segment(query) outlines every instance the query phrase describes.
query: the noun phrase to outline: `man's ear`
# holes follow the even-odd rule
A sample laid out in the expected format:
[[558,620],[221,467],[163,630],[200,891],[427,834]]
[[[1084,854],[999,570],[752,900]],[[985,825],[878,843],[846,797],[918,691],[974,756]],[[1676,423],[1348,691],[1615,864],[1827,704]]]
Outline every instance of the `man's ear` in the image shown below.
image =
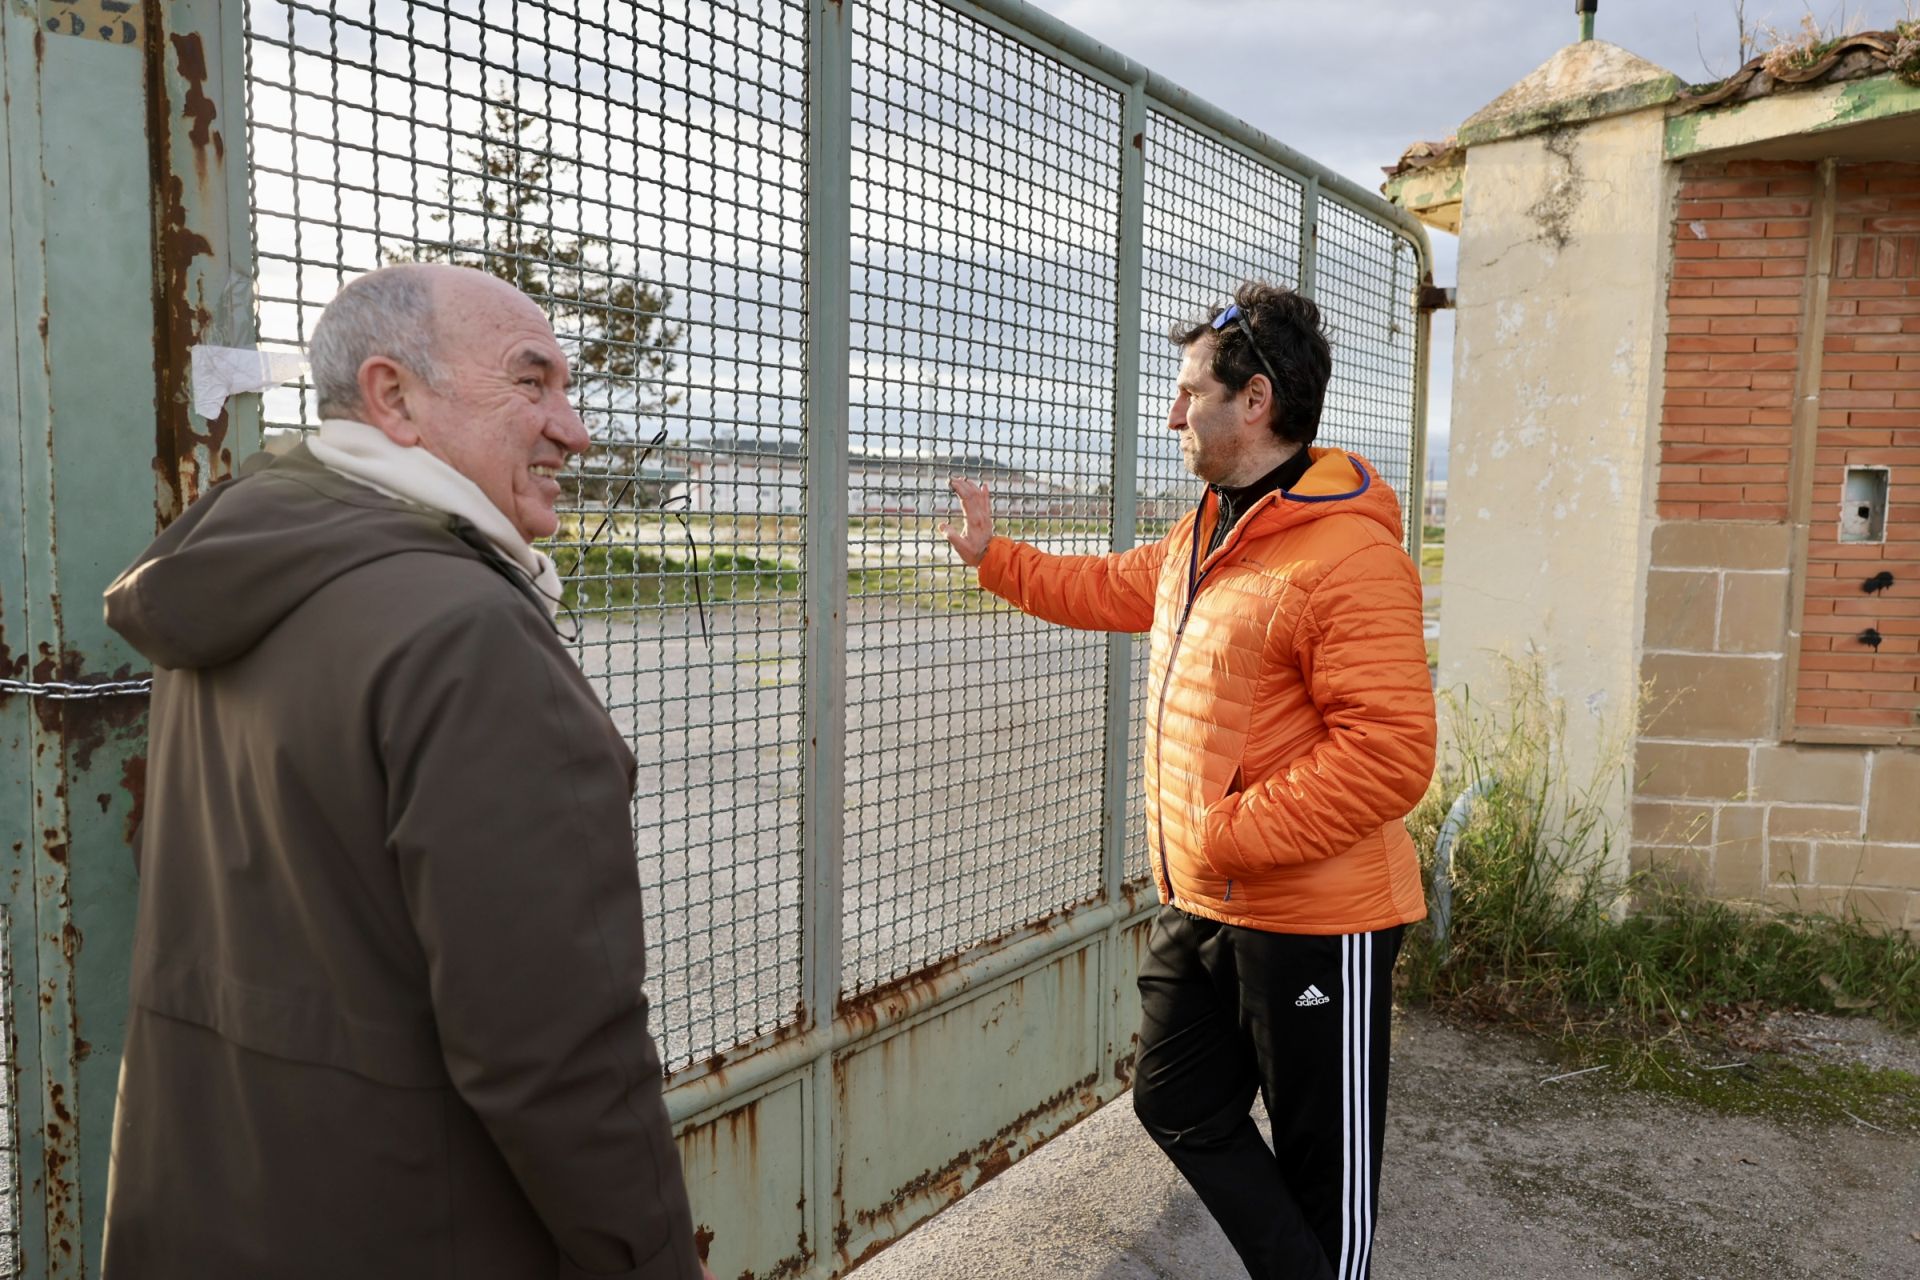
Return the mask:
[[1246,417],[1249,422],[1267,422],[1274,412],[1275,400],[1272,385],[1264,374],[1256,373],[1251,377],[1243,390],[1243,404]]
[[390,357],[377,355],[365,360],[359,368],[357,381],[364,416],[367,423],[380,429],[395,443],[403,447],[412,447],[420,444],[420,435],[414,424],[410,410],[410,398],[418,383],[410,371]]

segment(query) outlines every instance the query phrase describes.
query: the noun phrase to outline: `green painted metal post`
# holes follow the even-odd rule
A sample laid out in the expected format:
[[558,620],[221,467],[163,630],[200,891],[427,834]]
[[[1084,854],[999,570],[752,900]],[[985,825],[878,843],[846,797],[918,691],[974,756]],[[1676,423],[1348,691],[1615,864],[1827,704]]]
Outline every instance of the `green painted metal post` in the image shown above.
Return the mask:
[[254,344],[253,269],[249,207],[244,56],[245,8],[244,0],[174,0],[158,9],[162,25],[151,38],[151,124],[154,138],[157,306],[156,333],[159,416],[154,452],[155,508],[162,526],[259,446],[260,402],[258,394],[235,395],[211,422],[192,408],[188,359],[194,344],[247,347]]
[[[850,7],[839,0],[815,0],[810,16],[808,66],[808,208],[806,472],[806,595],[804,739],[810,785],[803,809],[802,985],[811,1027],[833,1027],[841,985],[846,712],[848,439],[850,353],[852,40]],[[831,1040],[822,1036],[810,1077],[812,1160],[807,1176],[810,1238],[816,1265],[831,1259],[838,1216],[837,1193],[827,1194],[835,1166],[836,1088]]]
[[[146,664],[103,626],[101,591],[143,545],[257,441],[257,418],[241,406],[209,423],[191,414],[187,351],[196,343],[247,344],[253,320],[246,276],[240,3],[235,0],[182,0],[123,12],[92,4],[10,4],[0,15],[7,111],[5,283],[0,288],[0,330],[18,372],[0,409],[0,506],[10,554],[0,573],[0,675],[41,685],[140,679]],[[13,971],[11,1044],[20,1201],[19,1274],[33,1279],[98,1275],[136,885],[129,849],[144,800],[145,696],[67,698],[44,689],[0,695],[0,767],[6,771],[5,912]]]
[[[1133,547],[1137,538],[1139,436],[1148,426],[1141,407],[1140,376],[1146,107],[1145,83],[1137,82],[1126,89],[1120,131],[1120,191],[1115,300],[1114,412],[1111,549],[1118,551]],[[1117,633],[1108,635],[1104,773],[1103,780],[1101,885],[1105,902],[1119,902],[1124,888],[1129,801],[1134,682],[1132,635]],[[1102,943],[1103,987],[1099,1033],[1103,1072],[1113,1071],[1131,1029],[1116,1025],[1115,1010],[1122,994],[1117,987],[1132,977],[1121,965],[1122,928],[1117,920]]]
[[[155,421],[154,283],[148,86],[154,38],[138,6],[117,17],[102,6],[13,3],[4,10],[10,303],[4,323],[18,377],[16,410],[0,423],[7,481],[18,485],[21,556],[5,618],[8,674],[40,685],[144,675],[144,663],[104,628],[99,600],[106,583],[154,533],[151,424]],[[145,700],[140,695],[64,700],[44,691],[6,696],[8,773],[25,779],[25,833],[8,841],[7,907],[12,926],[21,1206],[21,1274],[35,1278],[97,1276],[135,889],[127,841],[141,804]]]
[[[6,201],[0,237],[0,339],[16,377],[0,379],[0,617],[0,676],[28,679],[32,663],[27,618],[30,584],[44,584],[47,566],[39,550],[45,519],[44,498],[29,504],[29,473],[36,492],[44,489],[44,447],[35,448],[30,469],[27,444],[30,422],[44,434],[49,390],[38,324],[44,313],[44,260],[37,248],[43,235],[42,186],[38,171],[39,129],[38,30],[28,17],[10,6],[0,10],[0,75],[4,82],[7,163],[0,166],[0,191]],[[12,1172],[16,1233],[0,1260],[0,1275],[39,1274],[45,1266],[47,1208],[41,1189],[45,1157],[44,1092],[41,1086],[35,895],[38,814],[32,766],[37,738],[33,708],[24,696],[0,696],[0,767],[4,767],[4,831],[0,833],[0,854],[5,860],[5,944],[10,962],[6,1055],[12,1131],[4,1135],[15,1160]]]

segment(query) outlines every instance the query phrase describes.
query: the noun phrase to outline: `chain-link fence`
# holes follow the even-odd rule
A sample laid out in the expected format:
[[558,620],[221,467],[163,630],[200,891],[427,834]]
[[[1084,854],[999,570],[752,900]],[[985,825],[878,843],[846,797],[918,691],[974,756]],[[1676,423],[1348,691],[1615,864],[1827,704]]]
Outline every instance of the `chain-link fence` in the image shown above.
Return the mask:
[[[1327,195],[1311,175],[1151,97],[1137,143],[1122,128],[1134,84],[1016,30],[992,8],[934,0],[876,0],[853,7],[851,156],[849,332],[813,332],[809,263],[809,34],[804,0],[597,1],[249,0],[245,49],[257,318],[262,347],[303,348],[319,309],[349,277],[392,261],[452,260],[496,273],[544,302],[575,363],[577,398],[596,444],[576,466],[554,555],[568,578],[566,624],[579,657],[642,762],[634,813],[659,1029],[670,1068],[680,1069],[803,1019],[803,810],[815,781],[806,770],[807,577],[810,449],[845,451],[845,561],[845,740],[823,746],[845,764],[839,988],[848,999],[1101,895],[1106,721],[1117,713],[1134,722],[1124,874],[1144,876],[1137,707],[1110,710],[1104,640],[1042,626],[981,595],[938,534],[950,474],[988,483],[1004,530],[1054,551],[1103,551],[1114,543],[1116,498],[1130,488],[1140,538],[1159,537],[1197,496],[1163,421],[1178,361],[1165,332],[1253,276],[1315,290],[1331,322],[1337,366],[1321,443],[1356,447],[1405,495],[1415,446],[1413,297],[1421,259],[1406,233]],[[846,430],[809,418],[807,359],[815,342],[845,342],[850,366]],[[269,439],[317,424],[310,387],[268,394]],[[1125,207],[1123,172],[1136,145],[1144,167],[1140,208]],[[1137,432],[1133,464],[1116,474],[1117,432]],[[1142,264],[1131,282],[1120,264],[1131,224]]]

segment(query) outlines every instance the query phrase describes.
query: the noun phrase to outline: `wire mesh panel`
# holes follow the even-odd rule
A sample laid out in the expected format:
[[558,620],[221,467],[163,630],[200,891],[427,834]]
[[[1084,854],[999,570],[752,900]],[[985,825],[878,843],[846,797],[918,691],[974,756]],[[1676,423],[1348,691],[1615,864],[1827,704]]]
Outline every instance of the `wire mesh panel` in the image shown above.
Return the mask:
[[[805,5],[797,2],[592,3],[250,0],[247,49],[258,326],[263,348],[303,348],[320,308],[349,277],[388,263],[427,259],[476,267],[513,283],[544,304],[574,365],[575,398],[595,442],[569,478],[561,528],[549,548],[568,580],[562,625],[642,764],[635,814],[659,1030],[670,1069],[746,1041],[792,1018],[799,1001],[799,842],[804,321]],[[266,397],[268,430],[316,424],[313,391],[303,384]]]
[[1413,297],[1419,271],[1417,254],[1402,234],[1334,200],[1323,198],[1319,205],[1316,295],[1333,347],[1333,369],[1323,413],[1319,443],[1351,450],[1365,457],[1405,502],[1412,478],[1415,343]]
[[[807,494],[807,0],[487,0],[248,0],[247,82],[259,345],[303,349],[319,310],[349,277],[384,264],[427,259],[473,266],[512,282],[543,303],[575,363],[575,395],[595,444],[569,477],[562,526],[550,547],[567,578],[565,621],[579,658],[642,761],[635,815],[662,1045],[674,1069],[791,1023],[801,1001],[804,600]],[[1145,113],[1141,314],[1118,321],[1122,93],[941,0],[874,0],[853,7],[851,306],[850,359],[847,658],[846,814],[843,858],[843,991],[864,991],[1098,895],[1107,650],[1101,637],[1035,622],[980,594],[938,534],[950,474],[989,484],[1003,531],[1055,552],[1101,552],[1110,543],[1115,406],[1138,413],[1138,536],[1161,537],[1199,494],[1163,424],[1179,360],[1165,333],[1251,278],[1299,282],[1302,190],[1294,176],[1166,108]],[[1365,452],[1397,488],[1410,476],[1415,258],[1398,234],[1333,200],[1321,200],[1317,290],[1334,332],[1336,367],[1322,439]],[[1140,756],[1145,699],[1134,699],[1126,874],[1147,873]],[[268,393],[265,425],[285,443],[319,421],[311,386]],[[1114,386],[1115,329],[1141,344],[1139,386]],[[1134,646],[1134,687],[1144,687],[1145,644]]]
[[938,535],[936,516],[953,508],[946,478],[960,474],[991,488],[1000,530],[1058,552],[1099,552],[1109,543],[1120,98],[1117,93],[971,18],[923,0],[880,0],[855,11],[847,774],[843,988],[862,991],[1098,893],[1105,692],[1104,639],[1034,622],[981,595]]
[[[1243,279],[1262,279],[1289,286],[1298,282],[1301,202],[1299,185],[1283,173],[1160,112],[1148,112],[1145,145],[1140,350],[1138,485],[1138,538],[1143,542],[1161,537],[1197,502],[1202,486],[1184,467],[1176,438],[1164,425],[1174,397],[1181,353],[1169,340],[1169,330],[1178,322],[1203,317],[1209,307],[1225,302]],[[1150,874],[1142,776],[1146,718],[1153,709],[1137,697],[1131,741],[1126,876],[1133,880]],[[1135,688],[1145,689],[1148,653],[1145,643],[1133,646]]]

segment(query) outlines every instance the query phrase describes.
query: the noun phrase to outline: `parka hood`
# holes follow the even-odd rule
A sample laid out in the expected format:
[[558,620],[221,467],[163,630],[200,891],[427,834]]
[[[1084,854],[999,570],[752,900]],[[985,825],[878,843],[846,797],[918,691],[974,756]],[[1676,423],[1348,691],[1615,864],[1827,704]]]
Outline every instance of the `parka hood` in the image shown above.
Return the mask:
[[1276,505],[1288,523],[1317,518],[1337,511],[1365,516],[1385,528],[1397,542],[1404,538],[1401,508],[1392,488],[1382,481],[1366,459],[1340,449],[1309,449],[1313,462],[1304,476],[1291,490],[1278,494]]
[[485,559],[466,539],[456,518],[390,498],[327,469],[302,444],[280,458],[260,454],[243,468],[242,478],[217,486],[166,529],[105,592],[106,623],[159,668],[196,669],[221,665],[249,651],[290,613],[329,582],[372,561],[403,553],[428,553]]
[[[1228,553],[1245,538],[1270,536],[1336,513],[1358,515],[1382,527],[1396,543],[1404,542],[1404,527],[1399,499],[1363,457],[1338,449],[1311,448],[1312,464],[1291,490],[1276,490],[1264,497],[1241,517],[1235,528],[1205,560],[1208,565]],[[1191,517],[1199,547],[1219,509],[1219,497],[1209,487]]]

